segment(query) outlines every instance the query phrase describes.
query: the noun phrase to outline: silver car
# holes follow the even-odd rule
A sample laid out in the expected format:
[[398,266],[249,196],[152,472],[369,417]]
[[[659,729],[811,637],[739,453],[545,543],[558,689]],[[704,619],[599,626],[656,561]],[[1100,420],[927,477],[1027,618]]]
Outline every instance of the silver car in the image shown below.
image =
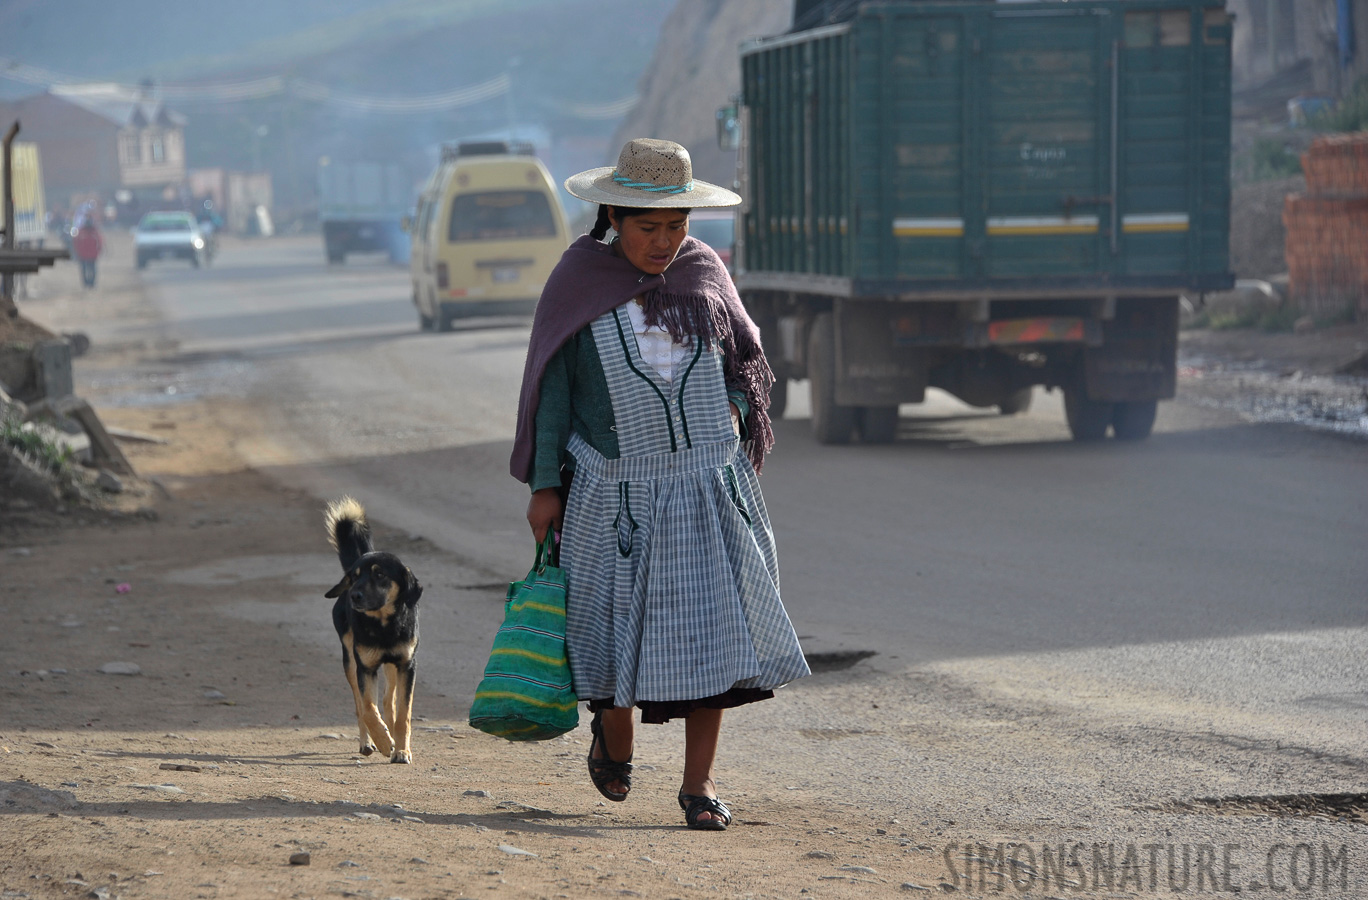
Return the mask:
[[209,263],[208,244],[193,215],[187,212],[151,212],[144,216],[134,231],[134,238],[137,268],[144,269],[149,261],[156,259],[175,259],[188,260],[193,268]]

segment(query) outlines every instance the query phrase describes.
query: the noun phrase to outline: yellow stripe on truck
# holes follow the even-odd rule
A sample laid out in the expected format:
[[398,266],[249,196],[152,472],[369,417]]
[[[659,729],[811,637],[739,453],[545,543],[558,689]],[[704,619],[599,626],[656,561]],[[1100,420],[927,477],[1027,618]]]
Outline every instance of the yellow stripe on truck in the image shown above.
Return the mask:
[[1124,233],[1183,232],[1188,230],[1190,226],[1189,216],[1185,214],[1131,214],[1123,217],[1122,229]]
[[1099,219],[1095,216],[1053,217],[994,217],[988,219],[986,231],[989,236],[1046,235],[1094,234],[1099,231]]
[[893,223],[893,234],[898,237],[961,237],[964,233],[963,220],[958,218],[894,218]]

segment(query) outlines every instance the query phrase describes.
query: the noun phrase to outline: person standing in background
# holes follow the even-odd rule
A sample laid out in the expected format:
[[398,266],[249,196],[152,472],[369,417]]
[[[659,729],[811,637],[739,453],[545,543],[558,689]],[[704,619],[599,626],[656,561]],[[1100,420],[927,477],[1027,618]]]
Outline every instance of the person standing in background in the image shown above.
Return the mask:
[[86,288],[94,288],[96,280],[96,262],[103,249],[103,241],[102,236],[92,216],[86,215],[78,224],[72,247],[81,267],[82,282]]

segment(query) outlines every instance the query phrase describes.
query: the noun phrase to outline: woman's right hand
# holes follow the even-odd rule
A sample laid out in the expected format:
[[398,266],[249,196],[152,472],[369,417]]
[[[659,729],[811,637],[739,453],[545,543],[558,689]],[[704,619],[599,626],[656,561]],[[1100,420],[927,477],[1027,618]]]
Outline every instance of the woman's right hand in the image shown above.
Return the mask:
[[554,528],[557,532],[561,531],[563,510],[557,488],[543,488],[532,493],[527,510],[527,518],[535,539],[539,542],[545,539],[548,528]]

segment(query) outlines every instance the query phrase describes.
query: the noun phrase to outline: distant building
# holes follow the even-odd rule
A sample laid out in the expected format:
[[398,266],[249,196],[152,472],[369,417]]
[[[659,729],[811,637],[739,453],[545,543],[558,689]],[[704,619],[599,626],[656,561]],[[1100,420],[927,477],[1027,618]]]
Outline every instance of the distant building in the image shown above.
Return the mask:
[[245,173],[228,171],[222,168],[189,169],[187,180],[188,193],[196,216],[204,217],[210,210],[223,220],[221,225],[233,233],[259,235],[263,233],[263,223],[269,221],[274,202],[273,176],[268,172]]
[[22,139],[39,144],[49,202],[65,205],[71,197],[95,194],[108,201],[118,198],[121,204],[148,206],[175,199],[186,179],[184,118],[144,92],[113,84],[55,85],[48,92],[0,105],[0,122],[20,121]]

